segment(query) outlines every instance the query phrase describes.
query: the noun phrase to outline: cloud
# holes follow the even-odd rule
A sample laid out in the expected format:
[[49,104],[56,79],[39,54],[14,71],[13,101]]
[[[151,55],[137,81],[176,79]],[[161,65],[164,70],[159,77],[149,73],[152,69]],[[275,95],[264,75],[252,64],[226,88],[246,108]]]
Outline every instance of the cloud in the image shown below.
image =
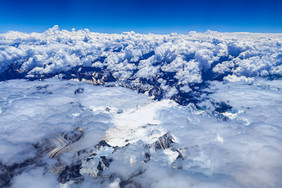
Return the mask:
[[37,169],[33,169],[27,172],[22,173],[21,175],[17,176],[13,179],[13,183],[12,187],[15,188],[21,188],[23,185],[28,187],[31,188],[35,188],[40,187],[44,188],[59,187],[55,176],[54,175],[49,173],[45,174],[43,168],[35,168]]
[[[213,91],[208,100],[203,100],[198,110],[193,104],[181,106],[170,100],[150,101],[148,96],[123,88],[94,86],[88,83],[62,80],[53,78],[40,81],[11,80],[6,82],[0,82],[1,110],[0,118],[1,130],[0,143],[3,150],[0,154],[0,160],[14,177],[11,182],[14,188],[24,184],[30,187],[37,186],[40,181],[44,187],[55,187],[59,185],[57,179],[61,174],[49,174],[55,169],[80,164],[79,171],[84,180],[81,184],[75,184],[70,181],[64,186],[75,187],[89,187],[94,184],[101,187],[107,187],[121,184],[128,185],[141,185],[145,187],[170,187],[174,185],[181,187],[223,187],[227,185],[231,187],[258,187],[262,185],[266,187],[274,187],[281,184],[280,178],[281,166],[281,145],[280,137],[282,129],[281,124],[281,83],[278,79],[273,81],[261,79],[254,80],[250,83],[245,81],[246,77],[232,77],[235,81],[225,82],[213,81],[209,89]],[[79,126],[83,128],[84,136],[61,155],[52,159],[48,158],[48,153],[38,149],[45,139],[69,133]],[[159,138],[167,133],[171,135],[173,142],[163,141]],[[107,146],[96,146],[102,140],[115,147]],[[155,144],[162,142],[162,146],[157,150]],[[176,90],[167,92],[173,95]],[[33,161],[30,165],[26,160]],[[14,164],[19,164],[15,169]]]
[[[154,92],[149,93],[165,93],[170,89],[160,91],[149,81],[155,78],[161,78],[167,81],[162,87],[166,86],[171,89],[174,87],[179,91],[181,87],[212,80],[221,79],[226,76],[231,75],[251,77],[268,77],[281,75],[281,56],[282,52],[280,46],[282,36],[278,34],[227,33],[211,32],[203,33],[191,32],[187,35],[183,35],[173,34],[169,35],[139,34],[133,32],[118,34],[106,34],[89,32],[87,29],[83,30],[73,31],[60,30],[57,25],[42,33],[24,33],[13,31],[6,33],[0,34],[0,43],[1,47],[0,56],[0,69],[3,79],[10,78],[12,73],[17,77],[17,74],[31,78],[43,75],[47,76],[59,74],[63,75],[72,73],[73,77],[86,78],[85,73],[81,73],[77,67],[99,68],[99,70],[89,69],[88,74],[94,74],[98,72],[103,78],[107,77],[109,80],[122,82],[120,85],[131,88],[138,86],[141,91],[149,86]],[[113,79],[108,78],[111,74]]]
[[[67,31],[54,27],[42,33],[31,33],[11,32],[0,34],[0,86],[0,133],[0,177],[8,177],[12,187],[26,186],[31,187],[51,187],[114,187],[124,186],[163,187],[274,187],[282,185],[280,176],[282,167],[281,158],[282,145],[280,137],[282,133],[281,104],[281,34],[223,33],[209,31],[205,33],[191,32],[187,35],[162,35],[129,33],[115,34],[92,33],[87,30]],[[62,138],[66,135],[72,135],[78,126],[83,130],[83,136],[74,141],[64,140],[67,146],[53,158],[48,158],[48,139]],[[148,95],[157,96],[153,101]],[[29,80],[11,78],[29,78]]]

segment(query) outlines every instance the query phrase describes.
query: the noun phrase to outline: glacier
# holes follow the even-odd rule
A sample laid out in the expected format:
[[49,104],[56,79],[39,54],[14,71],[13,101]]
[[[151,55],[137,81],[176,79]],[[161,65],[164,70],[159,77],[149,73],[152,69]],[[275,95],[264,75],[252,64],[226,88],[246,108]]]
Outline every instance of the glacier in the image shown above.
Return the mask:
[[88,29],[75,31],[60,30],[57,25],[41,33],[26,33],[11,31],[0,35],[0,187],[7,187],[46,187],[74,188],[79,187],[203,187],[281,187],[282,158],[282,81],[282,34],[246,33],[222,33],[214,31],[208,31],[204,33],[190,32],[186,35],[173,33],[168,35],[142,34],[127,32],[120,34],[91,33]]

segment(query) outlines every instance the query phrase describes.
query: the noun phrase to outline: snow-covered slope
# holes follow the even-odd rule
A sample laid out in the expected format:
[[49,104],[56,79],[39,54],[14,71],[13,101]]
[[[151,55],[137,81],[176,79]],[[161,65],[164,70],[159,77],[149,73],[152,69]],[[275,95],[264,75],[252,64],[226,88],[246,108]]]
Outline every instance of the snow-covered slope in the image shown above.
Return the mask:
[[282,34],[226,33],[211,32],[201,33],[191,32],[187,35],[173,34],[169,35],[137,34],[133,33],[111,34],[92,33],[87,30],[70,32],[54,27],[42,33],[31,33],[9,32],[0,35],[0,187],[7,187],[63,187],[122,187],[281,187],[282,157],[282,83],[281,78],[282,64]]

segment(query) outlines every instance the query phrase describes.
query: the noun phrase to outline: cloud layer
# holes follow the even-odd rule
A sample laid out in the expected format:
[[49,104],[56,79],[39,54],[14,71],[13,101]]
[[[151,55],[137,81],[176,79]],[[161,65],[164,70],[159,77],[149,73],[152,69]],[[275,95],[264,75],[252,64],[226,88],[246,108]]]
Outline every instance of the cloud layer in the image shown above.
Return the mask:
[[[201,109],[197,109],[192,103],[187,106],[181,106],[171,100],[151,101],[147,96],[125,88],[94,86],[88,83],[61,80],[53,78],[40,81],[13,80],[5,82],[0,82],[0,107],[1,111],[0,118],[1,129],[0,144],[2,149],[0,153],[0,169],[1,185],[12,185],[17,188],[24,182],[32,187],[41,183],[46,187],[59,186],[59,181],[62,187],[90,187],[94,184],[103,187],[124,187],[129,186],[160,187],[276,187],[282,185],[280,177],[282,166],[281,160],[282,154],[282,143],[280,137],[282,133],[281,117],[280,113],[282,105],[281,96],[282,86],[280,80],[266,81],[262,79],[255,81],[251,84],[244,82],[233,82],[225,83],[213,81],[209,90],[214,92],[209,96],[209,100],[202,100]],[[50,157],[49,152],[53,142],[60,141],[70,143],[63,151]],[[85,133],[81,139],[70,142],[73,132],[77,127],[81,127]]]
[[56,26],[42,33],[33,33],[29,34],[12,31],[0,35],[0,187],[20,187],[24,184],[30,187],[57,187],[65,188],[114,187],[181,187],[216,187],[281,187],[282,157],[282,120],[281,116],[282,106],[282,61],[281,34],[227,33],[211,32],[201,33],[191,32],[187,35],[170,34],[170,35],[137,34],[133,32],[118,34],[91,33],[87,30],[71,31],[60,30]]
[[203,33],[191,32],[187,35],[177,34],[164,35],[146,34],[137,34],[133,32],[118,34],[111,34],[93,33],[86,30],[73,31],[59,30],[57,25],[43,33],[24,33],[12,31],[0,35],[0,71],[2,80],[18,77],[37,78],[48,77],[59,74],[65,78],[86,79],[95,84],[103,84],[107,82],[115,82],[121,86],[137,89],[142,92],[148,91],[149,94],[158,98],[176,98],[183,103],[189,103],[181,95],[195,96],[194,92],[199,85],[211,80],[224,80],[229,82],[240,81],[250,82],[255,78],[259,77],[276,78],[282,76],[282,34],[226,33],[222,33],[210,31]]

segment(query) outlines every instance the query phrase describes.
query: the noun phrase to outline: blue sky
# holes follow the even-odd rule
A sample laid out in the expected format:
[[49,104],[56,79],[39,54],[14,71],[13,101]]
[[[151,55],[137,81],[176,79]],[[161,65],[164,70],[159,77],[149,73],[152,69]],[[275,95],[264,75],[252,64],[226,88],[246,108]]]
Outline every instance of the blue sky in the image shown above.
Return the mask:
[[133,31],[141,33],[169,33],[173,32],[184,33],[191,31],[206,31],[207,29],[225,32],[239,32],[243,31],[250,32],[278,32],[282,33],[282,0],[185,0],[94,0],[0,0],[0,32],[6,32],[10,30],[17,30],[27,32],[41,32],[55,25],[59,25],[61,29],[69,29],[74,28],[79,29],[88,28],[92,31],[96,32],[117,33],[134,30]]

